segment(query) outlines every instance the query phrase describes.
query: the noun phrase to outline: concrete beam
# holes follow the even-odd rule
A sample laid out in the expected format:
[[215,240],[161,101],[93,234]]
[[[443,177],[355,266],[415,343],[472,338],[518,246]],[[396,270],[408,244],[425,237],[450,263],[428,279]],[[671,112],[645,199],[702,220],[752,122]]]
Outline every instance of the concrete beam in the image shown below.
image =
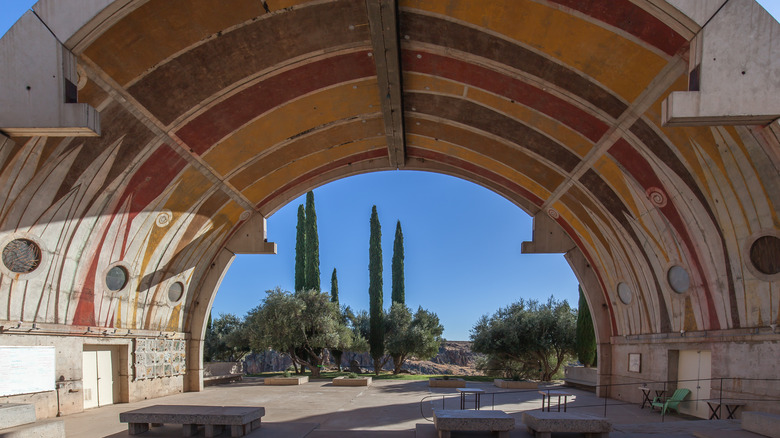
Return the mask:
[[276,254],[276,244],[267,240],[266,218],[259,214],[253,214],[230,239],[225,248],[235,254]]
[[397,0],[366,0],[373,51],[373,57],[376,66],[381,105],[384,118],[389,157],[391,166],[402,169],[405,165],[405,141],[403,121],[402,86],[402,80],[400,60],[400,45],[398,37],[397,10]]
[[100,136],[99,114],[95,108],[83,103],[77,103],[77,93],[78,75],[76,71],[76,57],[62,45],[43,22],[32,12],[28,10],[0,41],[0,85],[2,89],[0,96],[0,130],[9,136]]
[[521,251],[523,254],[558,253],[566,253],[576,247],[575,243],[571,239],[562,228],[551,218],[544,211],[540,211],[534,216],[533,221],[532,241],[522,242]]
[[[780,118],[780,59],[780,24],[757,3],[753,0],[729,0],[713,14],[692,41],[689,58],[689,91],[673,92],[664,101],[662,107],[662,119],[665,126],[672,126],[756,124],[764,125]],[[701,20],[710,13],[701,12]]]

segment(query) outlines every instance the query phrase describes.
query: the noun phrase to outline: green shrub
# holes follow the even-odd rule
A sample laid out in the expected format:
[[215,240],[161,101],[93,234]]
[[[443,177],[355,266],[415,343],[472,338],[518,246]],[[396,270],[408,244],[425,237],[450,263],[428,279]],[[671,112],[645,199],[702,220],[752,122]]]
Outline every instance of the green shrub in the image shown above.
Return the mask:
[[347,378],[354,379],[359,377],[357,373],[352,372],[347,375]]

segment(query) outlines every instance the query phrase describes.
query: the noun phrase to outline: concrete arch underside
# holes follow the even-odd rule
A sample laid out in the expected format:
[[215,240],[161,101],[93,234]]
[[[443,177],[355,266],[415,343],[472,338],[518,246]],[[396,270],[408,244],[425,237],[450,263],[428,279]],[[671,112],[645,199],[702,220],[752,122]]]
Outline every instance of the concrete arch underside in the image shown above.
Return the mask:
[[[780,318],[780,100],[779,24],[752,0],[664,1],[483,0],[233,0],[229,9],[221,0],[41,0],[0,41],[0,132],[0,235],[4,262],[0,268],[0,345],[57,345],[56,372],[73,389],[81,386],[81,362],[72,358],[87,343],[117,347],[125,401],[202,388],[202,341],[206,317],[222,277],[236,253],[274,253],[275,245],[265,240],[265,218],[302,193],[327,182],[364,172],[411,169],[453,174],[496,191],[534,217],[534,237],[524,252],[564,252],[586,293],[598,331],[600,384],[670,379],[674,350],[712,350],[712,376],[766,379],[780,375],[777,323]],[[0,399],[33,399],[46,413],[82,411],[81,394],[69,393],[58,408],[49,393]],[[746,382],[723,389],[732,395],[780,399],[780,384]],[[165,365],[144,362],[152,338],[174,353]],[[643,353],[641,372],[628,372],[628,353]],[[128,277],[117,291],[105,277],[118,269]],[[604,394],[633,400],[637,395],[605,388]],[[37,261],[13,265],[13,259],[28,257]]]

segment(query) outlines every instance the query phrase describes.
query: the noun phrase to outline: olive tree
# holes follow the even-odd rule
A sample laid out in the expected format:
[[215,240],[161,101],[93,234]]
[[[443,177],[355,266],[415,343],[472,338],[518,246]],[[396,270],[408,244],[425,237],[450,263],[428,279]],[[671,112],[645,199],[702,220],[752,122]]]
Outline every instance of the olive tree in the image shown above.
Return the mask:
[[241,360],[250,350],[248,341],[243,335],[243,321],[233,314],[228,313],[226,314],[220,314],[216,319],[212,321],[210,316],[204,341],[204,361],[227,361],[229,362]]
[[521,300],[497,311],[493,316],[483,315],[471,330],[472,350],[486,355],[489,368],[504,369],[506,374],[514,374],[519,377],[528,377],[536,371],[538,378],[543,381],[549,381],[558,371],[568,356],[574,353],[576,324],[576,311],[571,308],[567,301],[556,301],[551,297],[545,304],[534,300]]
[[331,301],[329,294],[313,290],[296,291],[292,293],[277,288],[266,292],[267,296],[259,306],[249,312],[247,316],[247,329],[252,347],[256,350],[270,349],[289,355],[293,361],[312,370],[312,377],[318,377],[325,357],[325,348],[350,349],[355,336],[341,322],[341,315],[337,305]]
[[431,358],[437,354],[443,340],[441,336],[444,330],[436,314],[419,307],[416,313],[412,315],[411,310],[402,303],[394,302],[386,317],[385,340],[385,347],[388,355],[393,359],[394,365],[393,373],[398,374],[405,361],[411,357],[425,360]]

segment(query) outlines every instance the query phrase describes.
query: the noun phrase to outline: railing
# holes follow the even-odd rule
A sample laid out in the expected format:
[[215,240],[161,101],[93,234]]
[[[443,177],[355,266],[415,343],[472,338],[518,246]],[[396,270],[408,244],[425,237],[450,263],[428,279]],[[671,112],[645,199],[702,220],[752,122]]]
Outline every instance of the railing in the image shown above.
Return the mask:
[[[611,394],[615,388],[641,385],[655,390],[662,389],[667,396],[682,383],[696,382],[698,388],[703,381],[709,381],[711,385],[715,383],[720,385],[716,388],[712,388],[709,397],[703,398],[692,398],[692,394],[685,398],[680,404],[690,406],[691,403],[708,400],[718,400],[718,404],[722,406],[724,401],[737,400],[747,403],[780,403],[780,378],[774,379],[730,378],[722,377],[720,378],[678,380],[670,381],[636,380],[632,382],[602,385],[596,385],[596,394],[602,393]],[[505,390],[494,392],[488,392],[481,394],[482,406],[487,406],[489,400],[491,408],[495,409],[497,399],[502,404],[523,403],[534,400],[540,400],[540,398],[526,398],[522,400],[522,394],[537,393],[541,391],[551,391],[560,390],[562,386],[545,386],[537,389]],[[608,417],[608,407],[635,405],[636,406],[641,404],[604,397],[603,403],[593,404],[568,404],[566,410],[603,407],[603,417]],[[424,414],[424,403],[429,402],[433,407],[441,398],[441,405],[443,410],[448,399],[460,399],[461,395],[456,393],[434,394],[423,397],[420,401],[420,411],[421,417],[428,421],[433,421]],[[769,392],[774,395],[766,396],[739,391],[734,388],[737,383],[741,386],[743,382],[764,383],[768,385],[774,385],[774,390]],[[739,393],[736,397],[724,396],[723,391]],[[731,389],[724,387],[724,383],[731,383]],[[665,413],[661,414],[661,421],[665,421]],[[604,387],[607,391],[598,391]],[[718,396],[713,396],[716,389]]]

